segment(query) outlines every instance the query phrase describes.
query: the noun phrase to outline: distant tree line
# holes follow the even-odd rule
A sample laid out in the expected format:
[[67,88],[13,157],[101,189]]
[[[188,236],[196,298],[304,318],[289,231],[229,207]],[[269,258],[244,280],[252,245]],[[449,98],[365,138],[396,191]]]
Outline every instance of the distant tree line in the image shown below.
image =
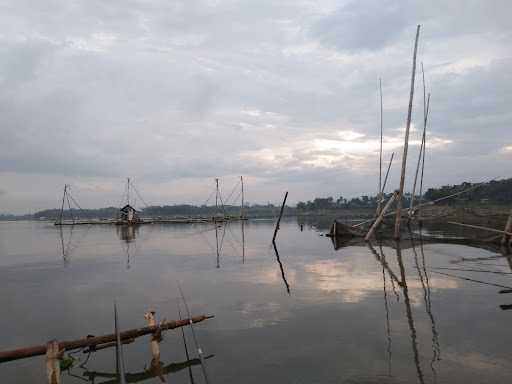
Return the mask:
[[[204,216],[208,217],[225,214],[231,216],[240,216],[240,206],[227,205],[223,207],[219,205],[218,207],[205,205],[199,206],[184,204],[179,205],[148,206],[139,210],[140,217],[150,217],[154,218],[159,217],[165,218],[185,216],[190,217]],[[63,219],[71,219],[72,215],[76,218],[85,219],[109,219],[117,217],[120,208],[112,207],[96,209],[81,209],[65,210],[63,213]],[[264,205],[260,204],[249,205],[244,207],[244,215],[254,217],[276,216],[281,208],[269,203]],[[61,209],[47,209],[35,213],[31,216],[25,218],[33,218],[39,220],[55,220],[59,218],[61,214]],[[295,208],[287,206],[286,213],[289,215],[295,213]]]
[[[512,204],[512,178],[488,182],[466,193],[439,202],[439,204],[453,205],[456,204]],[[372,208],[376,208],[378,203],[377,196],[372,196],[364,195],[362,196],[348,199],[341,196],[336,199],[332,197],[318,198],[304,202],[299,202],[297,205],[297,211],[317,211],[339,209]],[[423,195],[423,201],[431,201],[452,195],[458,192],[469,189],[480,183],[474,183],[465,182],[455,185],[447,185],[437,188],[429,188]],[[404,193],[404,206],[408,207],[411,199],[411,193]],[[391,193],[387,193],[384,198],[386,201],[391,195]],[[419,200],[419,195],[414,198]]]

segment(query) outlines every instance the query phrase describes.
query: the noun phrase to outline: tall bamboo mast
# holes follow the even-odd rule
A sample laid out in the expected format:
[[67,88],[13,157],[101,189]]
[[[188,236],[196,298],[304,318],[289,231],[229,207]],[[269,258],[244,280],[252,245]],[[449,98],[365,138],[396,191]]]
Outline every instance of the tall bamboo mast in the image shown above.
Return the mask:
[[60,218],[59,221],[61,225],[63,220],[63,215],[65,202],[67,191],[67,184],[64,185],[64,190],[62,200],[61,210],[60,214]]
[[243,218],[244,216],[244,191],[243,176],[240,176],[241,186],[241,202],[240,217]]
[[383,109],[382,86],[382,82],[380,77],[379,80],[379,84],[380,106],[380,141],[379,164],[379,191],[377,195],[378,201],[376,215],[377,217],[380,213],[382,201],[382,160],[383,138]]
[[418,25],[417,28],[414,49],[412,70],[411,83],[409,102],[407,119],[405,136],[404,143],[404,147],[402,159],[402,164],[400,184],[399,192],[397,202],[396,217],[395,224],[394,237],[399,240],[400,237],[400,232],[401,216],[402,204],[405,180],[405,176],[407,160],[408,144],[411,121],[413,103],[414,89],[415,78],[416,70],[416,61],[417,51],[420,29],[420,25]]
[[414,214],[414,205],[416,190],[417,180],[421,161],[423,154],[426,138],[426,131],[429,109],[430,93],[428,94],[428,98],[427,100],[426,93],[425,79],[424,72],[423,63],[421,63],[423,86],[423,130],[421,143],[420,148],[415,175],[413,187],[410,204],[408,213],[410,219]]

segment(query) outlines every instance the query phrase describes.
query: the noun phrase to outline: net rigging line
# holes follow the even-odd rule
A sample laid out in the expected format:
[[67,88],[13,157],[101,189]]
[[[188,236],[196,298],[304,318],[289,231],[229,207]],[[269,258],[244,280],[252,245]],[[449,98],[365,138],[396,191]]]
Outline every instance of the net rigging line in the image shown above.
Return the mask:
[[229,200],[232,196],[235,191],[238,187],[240,185],[241,181],[239,180],[234,186],[231,192],[225,200],[225,204],[228,204]]
[[202,205],[207,206],[207,204],[211,199],[215,193],[217,191],[213,190],[210,195],[207,199]]
[[147,203],[145,201],[140,194],[138,190],[133,183],[132,186],[138,197],[142,202],[145,206],[147,208],[149,207]]

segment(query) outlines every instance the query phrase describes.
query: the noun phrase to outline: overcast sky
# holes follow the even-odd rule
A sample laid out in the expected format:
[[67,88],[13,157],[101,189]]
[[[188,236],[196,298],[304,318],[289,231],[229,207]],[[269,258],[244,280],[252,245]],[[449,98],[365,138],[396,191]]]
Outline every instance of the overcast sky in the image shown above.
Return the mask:
[[[214,178],[219,176],[224,194],[228,194],[242,174],[246,180],[246,201],[277,203],[288,189],[291,203],[319,196],[353,196],[376,193],[378,180],[379,118],[378,78],[382,77],[384,100],[384,162],[397,151],[389,186],[397,188],[407,108],[415,29],[422,24],[418,58],[424,64],[427,87],[432,94],[427,149],[425,184],[431,186],[512,176],[512,22],[512,5],[508,0],[396,1],[374,0],[341,1],[271,0],[245,1],[168,1],[90,1],[2,1],[0,8],[0,212],[20,213],[58,206],[64,183],[69,183],[76,199],[85,207],[119,205],[126,177],[132,177],[147,204],[204,203],[214,186]],[[421,77],[417,78],[407,184],[410,189],[420,141],[423,111]]]

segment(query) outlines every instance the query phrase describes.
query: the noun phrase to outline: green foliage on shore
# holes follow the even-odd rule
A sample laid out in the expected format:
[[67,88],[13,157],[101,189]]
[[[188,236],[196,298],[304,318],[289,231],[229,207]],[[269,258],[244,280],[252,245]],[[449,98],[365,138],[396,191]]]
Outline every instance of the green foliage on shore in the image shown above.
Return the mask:
[[[439,202],[440,205],[463,205],[512,204],[512,178],[507,179],[490,181],[468,192],[449,199]],[[332,197],[318,198],[305,202],[299,202],[296,209],[301,212],[312,211],[321,211],[341,209],[353,209],[370,208],[375,209],[378,203],[377,196],[364,196],[347,199],[342,196],[336,199]],[[452,195],[475,186],[481,183],[476,183],[462,182],[464,183],[453,185],[447,185],[437,188],[430,188],[424,193],[423,198],[424,202],[435,200]],[[408,206],[410,202],[411,196],[410,192],[404,195],[404,206]],[[383,200],[387,200],[392,194],[387,194]],[[419,195],[414,198],[419,200]]]

